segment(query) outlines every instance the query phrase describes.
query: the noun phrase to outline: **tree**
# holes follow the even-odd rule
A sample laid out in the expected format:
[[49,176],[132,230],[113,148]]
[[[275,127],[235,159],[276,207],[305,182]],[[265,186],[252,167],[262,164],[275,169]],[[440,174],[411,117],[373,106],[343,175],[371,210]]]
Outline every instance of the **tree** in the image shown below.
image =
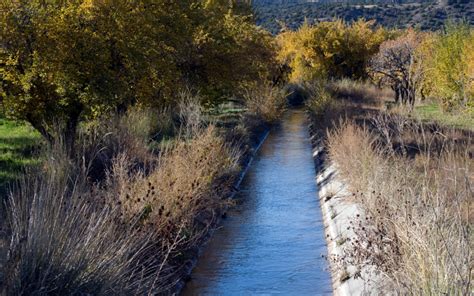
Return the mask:
[[381,44],[379,52],[371,59],[369,67],[373,78],[384,84],[388,85],[395,91],[395,102],[400,103],[414,105],[417,94],[421,88],[420,88],[425,72],[422,62],[421,56],[417,54],[417,49],[422,40],[422,34],[418,33],[411,29],[409,29],[401,36],[393,40],[388,40]]
[[77,126],[81,120],[115,110],[123,110],[136,101],[164,100],[173,92],[171,85],[180,79],[173,58],[180,42],[177,28],[185,19],[182,4],[165,1],[93,1],[60,1],[56,2],[34,1],[8,1],[2,4],[1,59],[2,102],[8,114],[16,118],[27,120],[50,142],[54,142],[58,136],[53,135],[54,126],[59,124],[61,136],[65,139],[68,150],[72,152]]
[[82,120],[91,119],[110,112],[123,112],[131,105],[149,105],[156,106],[174,104],[175,93],[184,88],[194,89],[209,101],[214,102],[253,81],[270,77],[274,61],[273,41],[268,33],[254,25],[249,5],[242,1],[214,0],[138,0],[132,1],[102,0],[48,1],[32,0],[28,1],[6,1],[1,3],[0,56],[0,71],[2,104],[9,116],[28,121],[51,143],[56,142],[55,126],[60,125],[60,136],[64,137],[68,151],[73,150],[77,127]]
[[187,53],[183,55],[184,59],[179,65],[188,84],[198,90],[207,103],[216,104],[247,87],[254,82],[266,80],[271,78],[276,67],[275,52],[275,47],[272,35],[256,25],[249,5],[241,1],[214,0],[207,1],[196,16],[193,26],[195,28],[192,41],[189,45]]
[[441,99],[446,110],[458,107],[466,108],[473,105],[474,89],[474,32],[467,24],[461,23],[447,23],[444,30],[435,39],[433,43],[431,65],[428,79],[431,79],[431,94]]
[[348,77],[357,79],[367,77],[366,66],[371,56],[377,52],[380,45],[386,38],[387,32],[381,28],[374,29],[374,21],[359,20],[349,25],[340,20],[328,22],[321,22],[315,25],[310,25],[306,22],[299,30],[294,32],[288,31],[281,33],[277,38],[280,47],[279,58],[280,62],[289,66],[292,70],[290,77],[291,81],[311,80],[321,78],[337,78]]

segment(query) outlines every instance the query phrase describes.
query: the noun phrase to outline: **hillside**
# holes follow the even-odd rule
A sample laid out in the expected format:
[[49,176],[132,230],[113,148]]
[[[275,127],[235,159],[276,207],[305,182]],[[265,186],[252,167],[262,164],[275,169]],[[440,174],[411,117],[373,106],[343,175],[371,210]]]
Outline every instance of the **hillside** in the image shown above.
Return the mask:
[[291,29],[296,29],[307,19],[311,24],[319,21],[328,20],[339,18],[349,22],[362,18],[369,19],[375,19],[378,24],[386,27],[405,28],[410,26],[419,28],[423,30],[436,30],[440,28],[447,19],[464,19],[474,26],[474,1],[464,0],[430,1],[395,1],[391,0],[369,1],[354,1],[322,0],[318,2],[284,1],[273,2],[266,0],[261,0],[254,3],[255,9],[257,13],[257,23],[275,34],[279,32],[281,28],[280,23],[284,24]]

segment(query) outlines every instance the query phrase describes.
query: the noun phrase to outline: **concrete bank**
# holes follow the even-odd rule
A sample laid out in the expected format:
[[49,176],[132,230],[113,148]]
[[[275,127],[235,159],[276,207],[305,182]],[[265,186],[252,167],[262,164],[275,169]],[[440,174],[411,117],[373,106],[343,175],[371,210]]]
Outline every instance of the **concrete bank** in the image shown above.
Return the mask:
[[345,263],[341,259],[352,255],[344,251],[356,237],[351,222],[358,216],[360,220],[364,220],[364,211],[356,202],[351,199],[352,195],[347,186],[338,174],[337,165],[329,160],[322,142],[322,135],[313,129],[311,122],[310,124],[311,142],[313,146],[313,158],[315,163],[317,174],[316,179],[318,187],[319,197],[325,228],[326,237],[328,249],[328,259],[331,270],[333,290],[335,295],[341,296],[350,295],[379,295],[384,294],[380,286],[381,280],[377,275],[374,267],[370,266],[359,269],[355,266]]

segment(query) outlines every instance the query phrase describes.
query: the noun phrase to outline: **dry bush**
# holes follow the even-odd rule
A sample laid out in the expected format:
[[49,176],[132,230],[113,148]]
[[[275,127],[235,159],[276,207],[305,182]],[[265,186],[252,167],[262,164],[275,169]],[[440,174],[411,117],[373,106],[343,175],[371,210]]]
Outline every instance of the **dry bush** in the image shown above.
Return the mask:
[[[340,118],[347,116],[347,110],[350,110],[350,102],[338,100],[328,89],[328,87],[322,82],[315,81],[311,83],[306,83],[304,87],[307,98],[306,107],[312,119],[313,127],[313,132],[325,130],[332,127],[339,122]],[[319,135],[321,139],[325,135]]]
[[[230,146],[218,136],[213,126],[204,127],[193,106],[184,106],[181,120],[190,126],[183,126],[179,137],[158,155],[149,152],[146,147],[155,120],[143,111],[134,111],[120,118],[112,118],[91,129],[80,141],[74,159],[68,159],[59,144],[50,153],[41,172],[27,177],[11,194],[8,208],[10,227],[10,243],[8,256],[4,270],[4,291],[9,295],[118,295],[171,293],[188,266],[193,253],[228,202],[224,199],[229,196],[238,167],[239,151]],[[96,170],[95,163],[97,157],[100,164],[110,159],[110,163],[100,168],[107,172],[104,178],[92,179],[90,170]]]
[[81,176],[68,175],[61,171],[51,171],[41,176],[28,176],[10,193],[8,208],[10,231],[9,239],[10,243],[6,263],[4,267],[3,292],[9,295],[127,295],[133,293],[143,294],[150,289],[159,289],[165,278],[156,278],[156,272],[162,259],[161,254],[150,251],[157,234],[152,232],[144,233],[136,229],[134,220],[130,220],[130,224],[118,224],[119,212],[115,206],[100,203],[92,193],[89,186]]
[[158,140],[165,138],[171,138],[175,136],[179,129],[179,125],[175,117],[175,113],[173,109],[174,108],[166,107],[157,111],[155,116],[156,120],[155,124],[156,128],[156,131],[152,133],[153,139]]
[[250,113],[262,118],[265,121],[269,123],[273,123],[279,120],[285,109],[288,95],[284,89],[275,86],[267,85],[262,85],[250,88],[245,90],[244,97],[249,113]]
[[[112,169],[109,173],[107,183],[107,192],[108,198],[120,203],[123,214],[127,217],[132,217],[146,212],[145,222],[154,224],[160,231],[184,221],[189,228],[193,226],[194,218],[200,214],[209,211],[219,211],[220,207],[224,204],[223,199],[227,195],[220,190],[230,189],[232,177],[237,173],[239,153],[226,144],[220,137],[216,136],[215,128],[211,126],[195,134],[194,138],[187,141],[180,141],[162,153],[156,170],[147,175],[143,174],[136,174],[130,177],[130,165],[124,155],[115,159]],[[229,186],[219,183],[218,179],[225,181]]]
[[234,179],[238,171],[239,150],[233,148],[217,135],[214,127],[210,126],[194,132],[194,136],[177,141],[167,149],[161,152],[156,169],[149,173],[143,172],[133,172],[133,166],[124,154],[114,160],[112,170],[108,173],[106,189],[101,193],[110,204],[116,204],[120,206],[121,218],[125,221],[138,217],[140,225],[157,233],[159,237],[158,242],[161,247],[159,253],[166,254],[162,269],[173,272],[165,276],[178,280],[183,268],[187,268],[188,261],[193,255],[194,249],[201,244],[204,238],[217,221],[223,210],[229,203],[227,198],[233,189]]
[[202,107],[200,103],[201,99],[197,96],[193,96],[188,92],[181,92],[178,107],[179,120],[180,120],[181,135],[188,138],[195,136],[205,125],[205,120],[204,120]]
[[308,98],[306,105],[313,114],[317,116],[323,116],[332,105],[335,104],[335,100],[333,96],[329,93],[325,85],[321,82],[316,82],[310,83],[305,84],[304,88]]
[[[93,181],[100,182],[104,180],[107,170],[111,167],[113,159],[119,155],[126,154],[137,170],[150,170],[156,161],[148,146],[150,142],[162,128],[162,125],[169,125],[169,123],[157,118],[165,112],[151,109],[131,108],[125,114],[119,115],[110,115],[91,122],[81,128],[77,142],[75,154],[72,158],[77,168],[86,164],[90,167],[86,170]],[[54,154],[61,150],[61,143],[59,143],[59,149],[55,149],[49,154]]]
[[[356,217],[352,224],[357,236],[346,249],[346,259],[350,263],[362,266],[368,264],[376,265],[391,285],[391,289],[403,294],[440,295],[466,295],[470,294],[474,262],[472,254],[474,237],[470,231],[473,221],[470,211],[473,207],[472,190],[472,171],[474,164],[466,149],[454,149],[458,143],[446,141],[439,152],[432,154],[431,143],[429,138],[419,139],[425,143],[417,148],[422,150],[411,159],[401,156],[386,142],[393,141],[393,131],[385,130],[390,124],[379,121],[380,133],[371,133],[351,122],[343,122],[339,128],[329,134],[328,138],[330,158],[337,163],[339,171],[354,193],[353,198],[362,205],[366,212],[366,217]],[[399,127],[399,133],[424,134],[422,126],[405,125]],[[380,139],[385,134],[392,140]]]

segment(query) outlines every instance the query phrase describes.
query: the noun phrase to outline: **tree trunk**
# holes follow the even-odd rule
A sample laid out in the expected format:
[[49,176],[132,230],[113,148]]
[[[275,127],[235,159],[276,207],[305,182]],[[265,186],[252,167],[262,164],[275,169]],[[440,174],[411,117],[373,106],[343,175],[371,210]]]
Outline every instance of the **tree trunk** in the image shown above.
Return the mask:
[[394,87],[393,89],[395,93],[395,103],[398,104],[399,104],[400,96],[400,90],[398,82]]
[[82,113],[83,109],[83,105],[81,103],[77,103],[71,110],[69,114],[69,119],[66,123],[63,131],[64,141],[66,152],[69,157],[73,157],[75,152],[75,142],[77,134],[77,130],[79,123],[80,117]]
[[416,96],[416,92],[415,88],[411,85],[408,90],[408,103],[409,103],[412,110],[415,104]]
[[55,135],[49,132],[44,122],[36,118],[30,114],[26,115],[26,120],[31,124],[34,129],[36,129],[47,142],[51,147],[58,143],[58,140],[62,137],[64,148],[66,152],[69,157],[73,157],[75,150],[75,141],[77,134],[77,130],[82,112],[83,108],[82,104],[76,104],[75,108],[71,108],[71,111],[68,115],[68,121],[64,123],[63,127],[58,130],[59,135]]
[[407,101],[408,94],[407,91],[406,87],[402,85],[400,88],[401,90],[400,89],[401,95],[401,101],[403,105],[406,105]]
[[43,123],[36,119],[30,114],[27,114],[26,116],[26,120],[31,124],[33,128],[37,130],[48,143],[49,145],[53,145],[55,141],[55,139],[51,133],[49,133],[47,129]]

